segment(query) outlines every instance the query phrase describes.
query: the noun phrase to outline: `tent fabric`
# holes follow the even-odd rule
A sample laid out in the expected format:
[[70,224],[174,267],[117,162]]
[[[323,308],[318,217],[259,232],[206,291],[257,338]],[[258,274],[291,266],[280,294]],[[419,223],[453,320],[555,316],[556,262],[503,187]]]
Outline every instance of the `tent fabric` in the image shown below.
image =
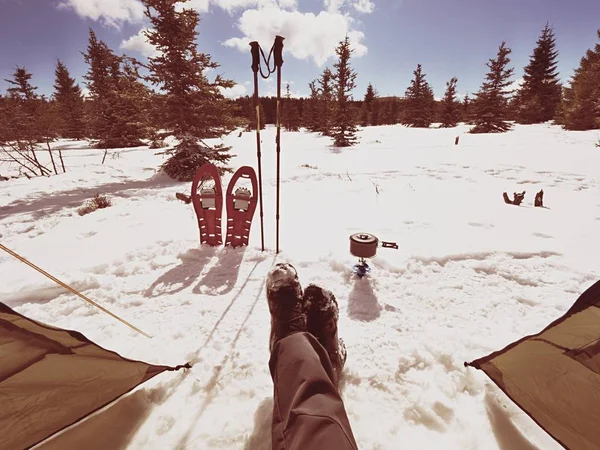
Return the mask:
[[492,354],[465,364],[484,371],[501,390],[539,425],[565,448],[583,450],[600,450],[600,280],[583,293],[568,311],[538,334],[525,337]]
[[182,367],[159,366],[127,359],[94,343],[78,332],[57,328],[34,321],[16,312],[0,302],[0,449],[21,449],[33,446],[109,404],[142,383],[167,370],[177,370]]

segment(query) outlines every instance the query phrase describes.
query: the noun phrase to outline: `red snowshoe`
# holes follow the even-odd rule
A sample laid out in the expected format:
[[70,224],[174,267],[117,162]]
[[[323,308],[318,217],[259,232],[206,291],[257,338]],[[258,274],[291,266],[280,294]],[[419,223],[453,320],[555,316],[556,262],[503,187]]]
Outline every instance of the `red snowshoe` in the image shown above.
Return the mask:
[[[220,177],[217,167],[210,163],[206,163],[197,171],[193,179],[191,195],[194,208],[197,216],[200,233],[200,240],[201,244],[205,243],[211,246],[217,246],[223,244],[221,227],[222,205],[223,197]],[[203,187],[206,181],[212,178],[214,181],[214,187]],[[197,191],[200,184],[200,192]]]
[[[248,166],[243,166],[236,171],[229,183],[226,195],[227,227],[225,246],[231,246],[234,248],[248,245],[250,230],[253,217],[257,204],[258,186],[256,174],[253,168]],[[249,179],[252,185],[251,191],[244,187],[239,187],[234,191],[235,186],[240,178]]]

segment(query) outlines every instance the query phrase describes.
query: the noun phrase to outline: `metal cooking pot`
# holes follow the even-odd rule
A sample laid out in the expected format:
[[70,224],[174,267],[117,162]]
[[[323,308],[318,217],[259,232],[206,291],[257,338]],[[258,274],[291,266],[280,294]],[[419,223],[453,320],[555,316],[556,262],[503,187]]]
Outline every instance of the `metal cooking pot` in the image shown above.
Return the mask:
[[[354,256],[361,258],[371,258],[375,256],[379,245],[379,239],[375,236],[368,233],[361,232],[350,235],[350,253]],[[398,249],[397,243],[381,241],[381,246],[385,248],[391,248]]]

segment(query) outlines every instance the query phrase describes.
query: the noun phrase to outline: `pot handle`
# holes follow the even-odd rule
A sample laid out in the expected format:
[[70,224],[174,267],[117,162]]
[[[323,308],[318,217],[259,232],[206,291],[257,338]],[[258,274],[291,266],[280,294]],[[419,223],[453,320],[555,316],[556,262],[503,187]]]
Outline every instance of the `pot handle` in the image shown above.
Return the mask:
[[388,242],[382,241],[382,247],[385,248],[390,248],[397,249],[399,248],[397,243],[392,242]]

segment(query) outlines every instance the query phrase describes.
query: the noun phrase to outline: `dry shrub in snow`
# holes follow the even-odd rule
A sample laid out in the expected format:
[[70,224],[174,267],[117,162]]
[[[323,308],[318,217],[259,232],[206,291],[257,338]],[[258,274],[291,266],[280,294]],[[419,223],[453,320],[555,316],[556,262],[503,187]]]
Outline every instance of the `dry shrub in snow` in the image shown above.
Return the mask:
[[93,198],[86,201],[86,204],[77,210],[78,214],[81,216],[88,214],[98,209],[106,208],[112,205],[112,201],[103,195],[95,194]]
[[149,148],[152,149],[156,149],[165,148],[166,146],[165,140],[157,136],[155,136],[151,138]]

